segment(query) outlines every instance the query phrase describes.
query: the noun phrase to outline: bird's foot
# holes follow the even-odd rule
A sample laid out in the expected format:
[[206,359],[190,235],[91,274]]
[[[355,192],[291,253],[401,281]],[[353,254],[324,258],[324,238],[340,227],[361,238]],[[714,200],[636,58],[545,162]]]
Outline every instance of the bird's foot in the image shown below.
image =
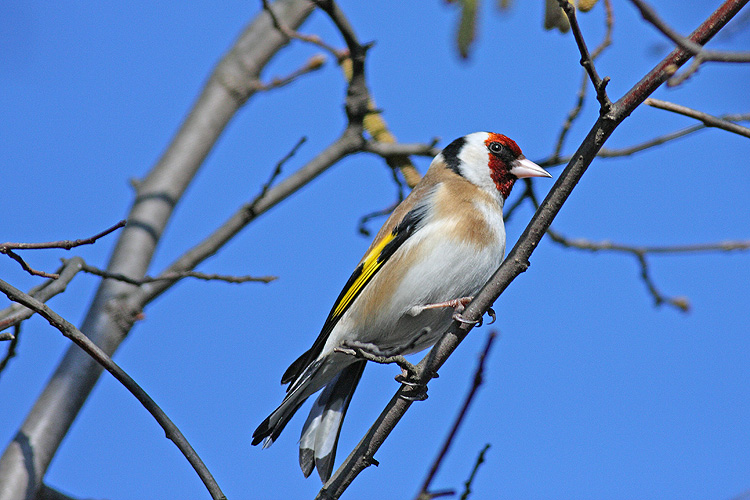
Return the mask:
[[355,357],[382,364],[397,364],[409,378],[416,378],[416,367],[396,351],[383,351],[373,344],[354,341],[346,341],[343,345],[334,349],[334,351],[355,356]]
[[354,341],[347,341],[342,346],[334,348],[334,351],[381,364],[397,364],[403,372],[395,377],[396,381],[410,387],[409,391],[401,394],[401,398],[411,401],[421,401],[427,399],[427,386],[419,380],[417,367],[400,354],[393,354],[394,351],[387,352],[380,349],[373,344]]

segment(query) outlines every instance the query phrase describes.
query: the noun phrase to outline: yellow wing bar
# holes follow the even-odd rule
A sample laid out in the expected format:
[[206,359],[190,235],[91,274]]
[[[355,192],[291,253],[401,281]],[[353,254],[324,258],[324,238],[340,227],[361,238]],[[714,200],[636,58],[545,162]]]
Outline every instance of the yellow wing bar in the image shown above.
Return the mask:
[[382,266],[385,261],[380,259],[383,250],[396,236],[395,232],[386,235],[366,256],[361,264],[362,268],[361,272],[357,278],[345,292],[338,303],[335,305],[332,317],[338,317],[343,313],[357,295],[378,269]]

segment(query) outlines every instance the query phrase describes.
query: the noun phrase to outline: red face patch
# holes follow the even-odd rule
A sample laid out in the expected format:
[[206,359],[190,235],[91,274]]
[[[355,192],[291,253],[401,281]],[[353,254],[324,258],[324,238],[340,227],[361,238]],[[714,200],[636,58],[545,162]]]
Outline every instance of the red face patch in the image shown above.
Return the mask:
[[522,152],[516,143],[508,137],[501,134],[489,133],[485,143],[488,149],[488,166],[490,170],[490,175],[498,190],[505,200],[508,197],[515,181],[516,177],[510,173],[510,167],[508,163],[522,156]]

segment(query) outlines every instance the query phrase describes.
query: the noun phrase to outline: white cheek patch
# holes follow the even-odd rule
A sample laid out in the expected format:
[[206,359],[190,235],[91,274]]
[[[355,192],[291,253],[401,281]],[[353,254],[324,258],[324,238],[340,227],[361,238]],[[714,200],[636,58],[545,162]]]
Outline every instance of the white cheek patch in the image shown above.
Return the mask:
[[466,136],[466,142],[458,155],[459,160],[463,163],[460,165],[462,175],[468,180],[477,186],[491,193],[496,193],[497,189],[490,175],[489,162],[489,152],[484,142],[490,137],[488,132],[476,132]]

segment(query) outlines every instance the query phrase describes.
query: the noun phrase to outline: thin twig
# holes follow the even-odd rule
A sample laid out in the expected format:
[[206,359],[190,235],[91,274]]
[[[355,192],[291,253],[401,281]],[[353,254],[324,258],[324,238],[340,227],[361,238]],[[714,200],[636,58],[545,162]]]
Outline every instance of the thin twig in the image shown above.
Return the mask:
[[40,243],[16,243],[8,242],[0,244],[0,254],[5,254],[14,260],[18,262],[25,271],[32,275],[55,279],[59,278],[59,274],[46,272],[33,269],[17,254],[12,250],[45,249],[62,249],[69,250],[76,247],[95,243],[99,239],[126,225],[126,220],[121,220],[116,224],[109,228],[91,237],[82,239],[72,240],[63,240]]
[[[641,0],[630,0],[640,12],[643,19],[650,23],[671,40],[679,47],[693,56],[694,58],[690,65],[682,74],[671,76],[666,85],[671,87],[679,85],[695,73],[703,63],[707,61],[726,62],[750,62],[750,52],[732,52],[709,50],[705,49],[702,45],[682,36],[673,29],[657,15],[654,9]],[[677,68],[673,68],[673,73],[676,73]]]
[[[555,148],[551,158],[559,158],[565,139],[572,125],[582,110],[588,88],[587,83],[588,79],[586,71],[584,71],[578,93],[576,103],[569,113],[559,133]],[[597,48],[591,54],[591,59],[596,60],[603,51],[612,44],[612,33],[614,25],[614,15],[611,0],[604,1],[606,11],[605,18],[605,33],[604,37]]]
[[371,232],[367,227],[367,223],[371,220],[390,215],[391,212],[404,200],[405,195],[404,185],[396,172],[400,171],[392,167],[391,172],[393,180],[397,187],[397,200],[390,206],[380,210],[372,212],[361,217],[358,224],[358,229],[359,233],[367,237],[371,236]]
[[[635,145],[617,149],[601,148],[597,155],[600,158],[611,158],[628,156],[688,135],[708,127],[701,123],[663,135]],[[550,167],[567,163],[572,159],[572,156],[564,156],[557,158],[551,156],[545,159],[536,161],[536,163],[543,167]],[[750,114],[727,114],[719,117],[720,119],[732,122],[745,121],[750,120]]]
[[[547,233],[552,241],[562,246],[595,252],[604,251],[627,253],[633,255],[638,262],[640,269],[640,275],[649,292],[653,298],[655,306],[666,304],[673,306],[683,312],[689,312],[691,307],[689,301],[686,297],[676,296],[671,297],[664,294],[659,290],[650,274],[650,268],[646,258],[647,254],[669,254],[719,252],[726,252],[750,249],[750,241],[729,241],[706,244],[659,246],[633,246],[613,243],[609,241],[595,242],[581,238],[568,238],[551,228],[547,228]],[[528,197],[538,210],[539,204],[532,186],[528,186]]]
[[489,443],[483,447],[478,456],[474,466],[467,481],[464,483],[465,487],[464,491],[461,496],[459,500],[467,500],[471,492],[471,487],[476,476],[478,470],[480,466],[484,463],[486,454],[490,447]]
[[293,82],[302,76],[322,68],[326,60],[325,56],[321,54],[318,54],[313,56],[301,67],[284,77],[274,77],[269,83],[264,83],[259,80],[256,80],[255,85],[255,91],[267,91],[280,88]]
[[750,128],[744,127],[701,111],[697,110],[673,103],[653,98],[649,98],[644,101],[645,104],[657,108],[669,111],[700,120],[706,127],[716,127],[746,137],[750,138]]
[[370,153],[376,154],[386,159],[395,157],[416,155],[414,156],[434,157],[441,151],[435,147],[438,142],[438,138],[434,138],[430,143],[391,143],[375,141],[368,141],[364,146],[363,150]]
[[335,57],[339,62],[348,56],[346,49],[339,49],[326,43],[317,35],[310,35],[301,33],[288,27],[281,23],[267,0],[262,0],[262,5],[265,11],[269,14],[276,29],[285,36],[290,39],[294,39],[308,43],[325,50]]
[[659,246],[632,246],[614,243],[607,241],[595,242],[579,238],[575,239],[566,238],[561,234],[550,228],[547,232],[551,239],[562,246],[595,252],[607,251],[632,254],[639,264],[641,277],[654,300],[656,306],[667,304],[677,308],[683,312],[689,312],[691,307],[689,300],[685,297],[671,297],[664,294],[659,290],[651,276],[647,259],[647,255],[718,252],[744,251],[750,249],[750,241],[730,241],[707,244]]
[[429,493],[431,483],[438,471],[458,431],[479,388],[483,384],[485,362],[489,354],[491,348],[497,336],[496,331],[491,331],[488,337],[484,348],[480,354],[478,362],[472,380],[472,384],[466,396],[463,404],[447,436],[424,481],[420,492],[415,499],[419,500],[426,500],[435,496]]
[[611,111],[612,103],[606,92],[606,87],[609,81],[609,76],[603,79],[599,76],[592,58],[589,52],[577,21],[575,6],[567,0],[557,0],[560,6],[567,16],[581,56],[580,63],[587,72],[597,94],[597,99],[600,104],[600,115],[605,116]]
[[156,277],[146,276],[142,278],[136,279],[131,278],[122,274],[109,272],[84,263],[81,269],[81,271],[107,279],[112,279],[138,286],[148,283],[164,281],[176,281],[187,277],[194,278],[206,281],[221,281],[229,283],[238,284],[250,282],[256,282],[269,283],[279,278],[275,276],[241,276],[203,273],[194,271],[168,272],[163,273]]
[[253,200],[250,204],[249,210],[254,210],[256,205],[264,198],[273,184],[281,173],[282,171],[283,165],[293,157],[307,140],[307,137],[302,136],[287,154],[278,161],[271,175],[267,181],[262,187],[260,192]]
[[144,390],[102,350],[72,324],[56,313],[46,305],[5,282],[0,279],[0,291],[6,295],[10,300],[21,304],[43,317],[55,328],[81,348],[110,373],[147,409],[165,431],[166,437],[174,443],[193,467],[214,499],[227,499],[201,459],[178,428]]
[[20,324],[16,324],[14,328],[14,332],[10,341],[5,355],[1,361],[0,359],[0,376],[4,370],[11,359],[16,356],[16,351],[20,336],[21,327]]
[[641,0],[630,0],[639,10],[643,19],[651,24],[681,48],[702,61],[728,62],[739,63],[750,62],[750,52],[736,52],[709,50],[705,49],[702,45],[694,42],[678,33],[659,17],[653,8],[645,2]]
[[[595,252],[602,251],[612,251],[632,254],[637,261],[640,269],[640,275],[654,301],[655,306],[666,304],[673,306],[683,312],[689,312],[691,307],[689,300],[685,297],[673,296],[667,296],[659,290],[650,273],[650,269],[646,256],[650,253],[666,253],[670,250],[674,253],[680,252],[703,251],[717,251],[717,247],[711,249],[705,248],[700,250],[688,247],[646,247],[640,248],[614,244],[607,242],[596,243],[581,239],[568,239],[550,227],[546,232],[553,241],[565,247],[574,248]],[[746,248],[731,248],[731,250],[750,248],[750,242]]]
[[94,243],[99,239],[123,227],[127,224],[127,220],[121,220],[116,224],[105,230],[95,235],[88,238],[73,240],[63,240],[40,243],[14,243],[8,242],[0,244],[0,253],[5,253],[6,249],[13,249],[17,250],[24,249],[47,249],[58,248],[68,250],[75,247]]
[[376,219],[390,215],[393,211],[403,199],[403,196],[399,195],[397,201],[391,205],[383,209],[368,213],[362,216],[359,221],[357,227],[358,232],[365,237],[369,237],[372,235],[371,231],[367,226],[368,222],[374,219]]
[[[68,285],[85,264],[79,256],[66,260],[56,273],[59,277],[55,279],[50,279],[30,290],[29,295],[42,302],[46,302],[53,297],[65,291]],[[14,305],[0,311],[0,331],[19,324],[33,315],[34,311],[19,304],[12,304]]]

